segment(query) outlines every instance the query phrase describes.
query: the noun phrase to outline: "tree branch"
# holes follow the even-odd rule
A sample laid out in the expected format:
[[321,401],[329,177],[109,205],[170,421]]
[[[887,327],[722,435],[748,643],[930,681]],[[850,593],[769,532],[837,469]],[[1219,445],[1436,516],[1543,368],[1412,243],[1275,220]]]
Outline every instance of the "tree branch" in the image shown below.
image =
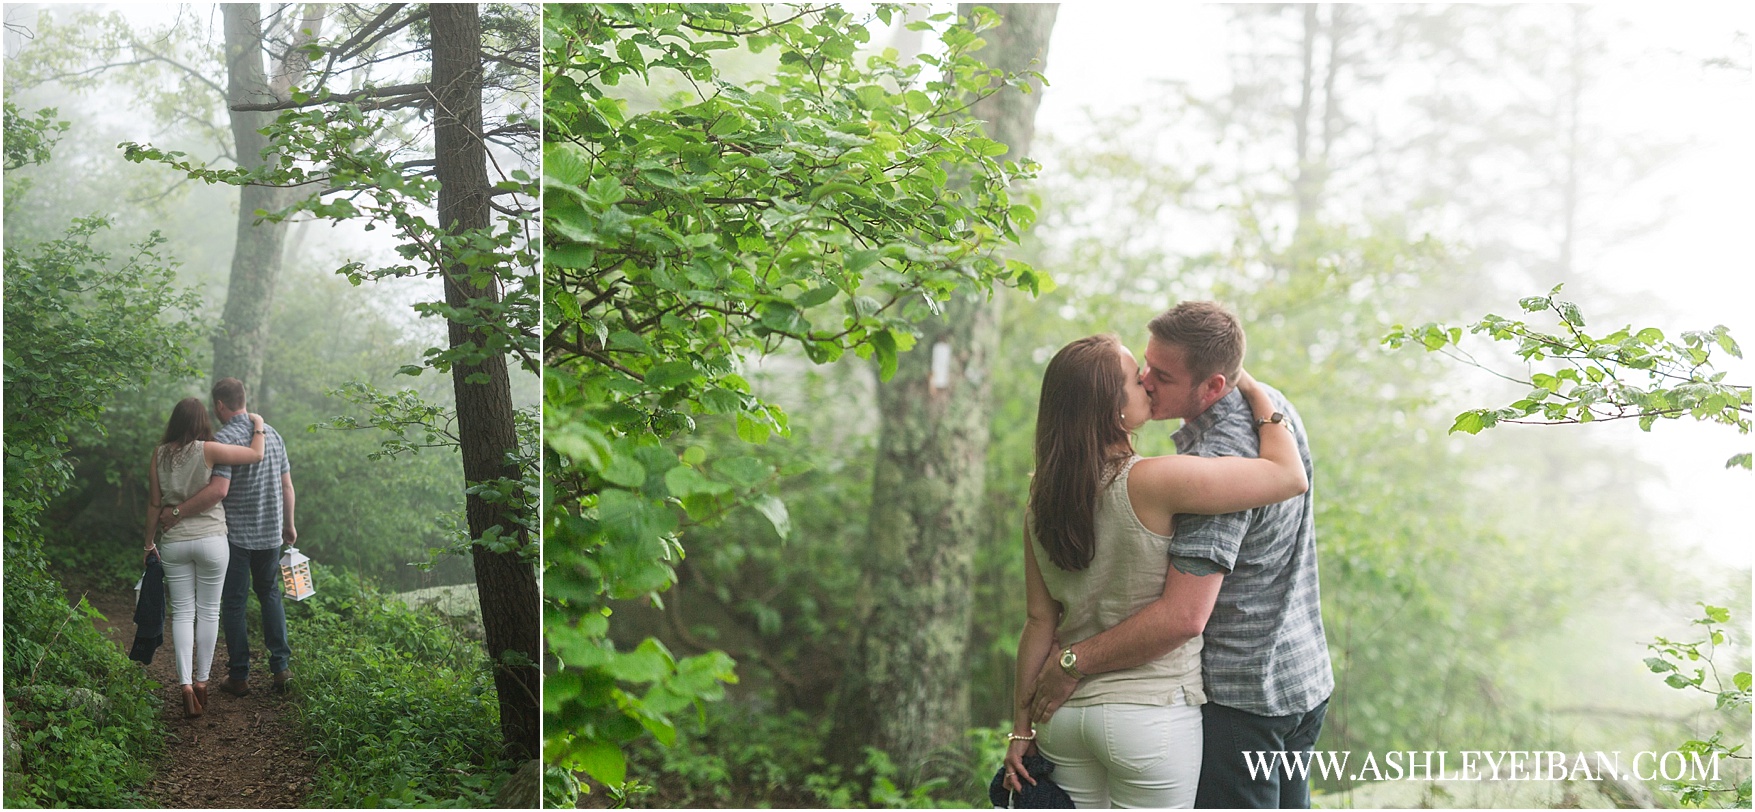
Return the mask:
[[358,100],[390,97],[431,95],[430,86],[426,83],[413,83],[376,88],[370,88],[345,94],[332,94],[326,97],[313,96],[305,101],[293,101],[231,105],[230,109],[236,111],[257,111],[268,112],[303,108],[332,103],[345,103]]

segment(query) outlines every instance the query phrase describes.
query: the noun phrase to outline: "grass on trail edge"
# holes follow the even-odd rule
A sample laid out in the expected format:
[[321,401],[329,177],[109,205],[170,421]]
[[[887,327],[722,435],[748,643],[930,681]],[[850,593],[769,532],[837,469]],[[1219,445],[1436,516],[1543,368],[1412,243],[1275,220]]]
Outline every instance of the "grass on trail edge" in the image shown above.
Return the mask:
[[151,680],[92,624],[95,612],[85,600],[69,607],[61,584],[49,574],[35,546],[21,541],[9,529],[6,546],[4,644],[6,766],[4,799],[6,807],[138,807],[149,803],[142,792],[167,738],[155,692],[161,685]]
[[317,594],[302,602],[286,601],[298,702],[296,714],[318,766],[307,805],[326,807],[490,807],[494,793],[517,765],[501,757],[498,705],[488,658],[480,643],[462,635],[437,614],[411,608],[362,578],[338,569],[316,571]]

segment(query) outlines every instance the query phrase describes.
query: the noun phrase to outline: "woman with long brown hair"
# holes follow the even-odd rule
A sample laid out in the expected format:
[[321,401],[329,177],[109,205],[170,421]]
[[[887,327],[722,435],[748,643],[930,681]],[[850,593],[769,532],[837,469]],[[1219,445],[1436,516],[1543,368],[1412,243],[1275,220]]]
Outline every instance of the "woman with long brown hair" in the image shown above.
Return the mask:
[[[1287,427],[1267,419],[1260,427],[1260,458],[1173,456],[1141,458],[1134,451],[1131,434],[1150,419],[1153,406],[1133,355],[1111,334],[1075,340],[1055,354],[1044,374],[1036,432],[1036,463],[1025,526],[1027,621],[1019,645],[1015,722],[1007,757],[1007,787],[1022,789],[1023,755],[1035,746],[1055,765],[1054,779],[1079,807],[1191,807],[1200,771],[1202,746],[1201,705],[1206,701],[1200,667],[1200,638],[1136,667],[1089,675],[1040,730],[1032,726],[1029,702],[1039,669],[1049,668],[1057,646],[1083,640],[1125,620],[1164,593],[1175,514],[1224,514],[1272,504],[1306,492],[1309,481],[1295,441]],[[1237,388],[1258,416],[1274,415],[1273,401],[1246,373],[1238,374]]]
[[[154,449],[149,468],[149,488],[145,542],[146,557],[158,552],[163,566],[170,613],[171,634],[187,716],[201,716],[205,707],[207,682],[217,637],[219,602],[229,556],[223,504],[217,504],[195,515],[184,515],[176,507],[209,485],[215,465],[245,465],[261,461],[265,443],[262,418],[252,414],[255,430],[248,448],[213,441],[213,431],[206,407],[199,398],[185,398],[174,407],[160,445]],[[160,506],[170,506],[179,519],[158,539]],[[229,485],[225,477],[216,478]]]

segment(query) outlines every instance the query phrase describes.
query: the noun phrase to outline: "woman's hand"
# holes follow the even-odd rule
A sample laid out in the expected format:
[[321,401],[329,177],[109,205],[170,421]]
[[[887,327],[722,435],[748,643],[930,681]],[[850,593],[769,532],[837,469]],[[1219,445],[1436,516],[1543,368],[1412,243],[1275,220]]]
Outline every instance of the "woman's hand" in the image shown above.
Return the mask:
[[1257,418],[1265,418],[1274,412],[1274,405],[1266,390],[1245,370],[1240,369],[1237,381],[1237,388]]
[[151,557],[157,552],[156,543],[145,548],[143,556],[143,566],[149,566]]
[[259,431],[263,429],[265,424],[263,419],[258,413],[251,413],[250,416],[254,429]]
[[1021,792],[1026,781],[1033,786],[1037,783],[1022,763],[1022,757],[1035,751],[1035,742],[1028,740],[1013,740],[1008,747],[1004,762],[1006,774],[1002,784],[1009,792]]
[[1240,367],[1236,384],[1246,397],[1256,390],[1257,386],[1256,380],[1245,370]]

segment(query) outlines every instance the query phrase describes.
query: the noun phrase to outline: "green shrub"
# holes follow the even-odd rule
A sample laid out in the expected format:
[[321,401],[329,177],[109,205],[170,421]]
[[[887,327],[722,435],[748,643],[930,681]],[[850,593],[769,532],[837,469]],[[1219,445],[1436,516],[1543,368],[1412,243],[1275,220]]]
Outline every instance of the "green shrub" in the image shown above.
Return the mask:
[[438,615],[409,608],[365,580],[339,569],[322,569],[316,573],[318,593],[302,603],[288,603],[288,620],[297,655],[298,717],[318,765],[308,805],[334,807],[487,807],[514,765],[501,757],[498,707],[489,664],[480,645],[458,634]]
[[628,782],[619,787],[589,786],[612,805],[648,808],[729,807],[762,808],[812,807],[829,808],[964,808],[985,806],[985,782],[1002,757],[1004,748],[991,746],[1004,735],[991,730],[972,731],[971,752],[951,756],[969,763],[968,781],[931,780],[909,789],[890,758],[879,750],[867,747],[865,763],[851,774],[829,764],[822,750],[830,721],[798,711],[777,713],[734,701],[710,705],[707,715],[680,719],[675,744],[667,748],[648,738],[633,745],[629,752]]
[[[76,807],[125,807],[145,804],[140,791],[149,777],[166,735],[152,691],[159,687],[92,625],[96,612],[86,601],[69,608],[59,583],[47,574],[39,554],[14,537],[16,528],[7,531],[4,623],[8,762],[5,777],[5,805],[9,807],[65,806]],[[18,762],[13,764],[9,753],[16,743]]]

